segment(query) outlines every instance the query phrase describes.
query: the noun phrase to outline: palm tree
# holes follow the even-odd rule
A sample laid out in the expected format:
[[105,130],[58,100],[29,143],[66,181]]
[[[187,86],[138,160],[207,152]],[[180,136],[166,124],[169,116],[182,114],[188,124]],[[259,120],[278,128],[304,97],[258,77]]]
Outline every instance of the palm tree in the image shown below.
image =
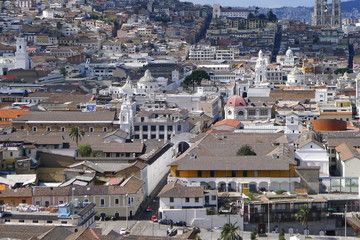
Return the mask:
[[307,229],[308,227],[308,221],[309,213],[309,209],[307,204],[305,204],[301,206],[296,215],[297,220],[303,225],[305,224]]
[[82,139],[85,134],[85,132],[79,129],[81,128],[78,127],[72,127],[71,132],[70,130],[69,137],[73,140],[75,140],[77,147],[79,142]]
[[221,234],[221,240],[242,240],[241,236],[239,235],[240,227],[235,225],[237,224],[237,222],[233,224],[229,223],[228,223],[224,225]]

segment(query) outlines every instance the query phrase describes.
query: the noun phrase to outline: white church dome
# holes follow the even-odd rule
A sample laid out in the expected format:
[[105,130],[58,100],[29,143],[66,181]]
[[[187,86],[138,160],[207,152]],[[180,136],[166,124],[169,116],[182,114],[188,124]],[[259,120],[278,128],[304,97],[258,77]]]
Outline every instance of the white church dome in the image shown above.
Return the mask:
[[290,72],[289,75],[304,75],[304,74],[300,68],[299,70],[296,66],[295,69]]
[[145,83],[152,82],[156,82],[155,77],[154,79],[151,75],[151,72],[147,69],[145,72],[144,76],[141,78],[140,77],[139,83]]
[[287,51],[286,52],[286,57],[293,57],[293,52],[290,47],[289,47]]

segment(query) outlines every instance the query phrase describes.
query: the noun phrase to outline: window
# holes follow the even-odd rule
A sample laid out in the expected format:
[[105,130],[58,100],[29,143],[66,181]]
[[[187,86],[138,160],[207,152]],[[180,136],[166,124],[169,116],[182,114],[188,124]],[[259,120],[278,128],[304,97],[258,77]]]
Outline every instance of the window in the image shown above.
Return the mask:
[[119,203],[119,199],[115,199],[115,205],[118,205]]
[[40,206],[40,201],[36,201],[35,204],[35,205]]
[[152,134],[151,137],[151,139],[156,139],[156,135],[154,134]]
[[215,172],[214,171],[210,171],[210,177],[215,177]]
[[236,171],[232,171],[231,174],[232,177],[236,177]]
[[108,132],[108,128],[106,127],[104,127],[103,130],[103,132]]
[[49,220],[48,219],[47,223],[53,223],[53,221]]
[[261,109],[260,111],[260,115],[263,116],[267,116],[268,114],[268,109]]
[[197,197],[195,197],[195,202],[198,203],[199,202],[199,198]]
[[176,170],[176,177],[179,177],[180,175],[180,170]]
[[143,127],[142,125],[142,130],[144,131],[148,131],[148,126],[144,125]]
[[170,201],[171,203],[174,202],[174,197],[170,197]]
[[177,131],[181,131],[182,127],[183,126],[179,125],[177,127]]
[[67,221],[61,221],[61,224],[67,224]]
[[151,131],[156,131],[156,127],[157,126],[153,125],[149,128],[151,128]]
[[94,128],[92,127],[90,127],[89,130],[89,132],[94,132]]
[[159,137],[159,139],[164,139],[165,138],[164,134],[160,134]]
[[140,127],[138,126],[134,126],[134,130],[137,131],[141,130],[140,129]]
[[189,203],[190,202],[190,198],[188,197],[186,197],[185,200],[185,202]]
[[202,171],[198,171],[197,174],[198,177],[202,177]]
[[173,126],[168,126],[167,129],[169,131],[173,131]]
[[36,220],[31,221],[34,223],[38,223],[40,221]]
[[251,116],[257,115],[256,114],[256,113],[255,109],[249,109],[248,111],[248,115]]
[[35,133],[37,131],[37,127],[33,127],[32,129]]
[[102,206],[106,205],[105,204],[105,200],[103,199],[101,199],[100,204]]
[[48,207],[49,205],[49,201],[45,201],[45,207]]
[[5,219],[5,222],[10,222],[12,220],[8,219]]
[[47,127],[47,131],[51,131],[51,127]]
[[24,223],[26,221],[22,219],[21,219],[18,221]]
[[135,134],[134,137],[134,139],[139,139],[139,135],[137,134]]
[[165,129],[163,125],[160,125],[159,127],[159,131],[164,131],[164,129]]
[[216,195],[211,195],[211,200],[214,201],[216,200]]
[[26,203],[26,199],[22,199],[22,203]]
[[247,170],[243,171],[243,177],[247,177],[248,176],[248,172],[246,171]]
[[61,132],[65,132],[65,127],[61,127]]

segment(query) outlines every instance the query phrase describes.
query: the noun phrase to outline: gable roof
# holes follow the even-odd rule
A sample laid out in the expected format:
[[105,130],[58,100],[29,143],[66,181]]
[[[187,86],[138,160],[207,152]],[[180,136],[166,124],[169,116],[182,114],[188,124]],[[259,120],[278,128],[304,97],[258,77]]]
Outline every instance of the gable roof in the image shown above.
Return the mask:
[[[289,170],[289,164],[297,164],[294,160],[294,152],[291,148],[292,146],[284,144],[283,150],[279,151],[276,158],[269,154],[279,147],[273,144],[274,141],[284,134],[277,133],[268,134],[228,133],[224,133],[220,134],[214,133],[209,133],[196,142],[184,153],[177,158],[170,166],[178,166],[178,170],[202,170],[206,171],[219,170]],[[257,156],[237,156],[236,151],[246,144],[251,146],[255,152]]]
[[178,198],[191,197],[203,197],[204,195],[204,188],[202,187],[197,187],[187,186],[181,185],[176,179],[176,181],[168,183],[169,184],[165,185],[158,195],[158,197],[174,197]]
[[115,112],[84,112],[62,111],[48,111],[42,112],[37,111],[35,112],[30,112],[13,120],[13,123],[28,122],[33,122],[37,123],[46,122],[71,122],[69,121],[78,122],[104,122],[111,123],[115,118]]
[[213,127],[215,127],[223,125],[230,126],[236,128],[242,123],[238,120],[226,119],[219,121],[214,124]]
[[341,161],[346,161],[350,159],[355,157],[360,159],[360,155],[358,151],[357,151],[347,143],[342,143],[335,148],[338,153],[339,153]]

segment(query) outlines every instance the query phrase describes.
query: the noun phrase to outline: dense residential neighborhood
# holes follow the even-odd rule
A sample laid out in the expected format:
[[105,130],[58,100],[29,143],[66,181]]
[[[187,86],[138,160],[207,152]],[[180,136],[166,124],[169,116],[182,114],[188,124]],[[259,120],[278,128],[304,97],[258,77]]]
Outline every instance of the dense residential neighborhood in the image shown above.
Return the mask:
[[225,240],[253,239],[310,239],[323,236],[353,237],[360,235],[360,24],[360,1],[315,0],[312,8],[225,6],[220,2],[210,5],[204,5],[176,0],[37,0],[0,1],[0,239],[60,240],[91,239],[217,239]]

